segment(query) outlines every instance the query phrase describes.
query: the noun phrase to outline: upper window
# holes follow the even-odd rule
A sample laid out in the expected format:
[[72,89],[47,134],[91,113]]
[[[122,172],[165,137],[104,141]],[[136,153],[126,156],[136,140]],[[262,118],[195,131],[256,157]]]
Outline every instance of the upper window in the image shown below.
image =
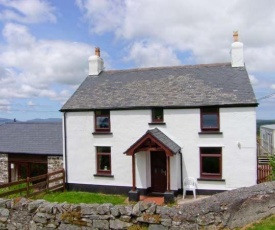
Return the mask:
[[102,132],[109,132],[110,130],[110,111],[108,110],[96,110],[95,113],[95,131]]
[[221,179],[222,177],[222,149],[219,147],[203,147],[201,148],[200,149],[200,174],[201,178],[210,179]]
[[164,117],[163,108],[153,108],[152,111],[152,122],[157,122],[155,123],[159,122],[163,122],[164,121]]
[[96,147],[97,155],[97,174],[106,174],[110,175],[111,173],[111,147]]
[[219,129],[219,108],[215,108],[211,107],[212,108],[201,108],[201,130],[204,131],[219,131],[220,127]]

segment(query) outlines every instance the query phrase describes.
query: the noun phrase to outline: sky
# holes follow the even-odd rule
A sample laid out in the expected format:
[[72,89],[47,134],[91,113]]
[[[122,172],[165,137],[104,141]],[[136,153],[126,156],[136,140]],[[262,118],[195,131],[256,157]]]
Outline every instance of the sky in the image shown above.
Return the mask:
[[106,70],[162,66],[171,66],[230,62],[230,48],[233,41],[233,31],[239,31],[239,39],[244,45],[244,55],[245,63],[256,97],[260,102],[257,112],[257,119],[275,119],[275,0],[212,0],[206,1],[194,0],[56,0],[0,0],[0,118],[8,118],[23,121],[38,118],[62,118],[62,113],[58,111],[88,74],[88,57],[94,54],[95,47],[100,47]]

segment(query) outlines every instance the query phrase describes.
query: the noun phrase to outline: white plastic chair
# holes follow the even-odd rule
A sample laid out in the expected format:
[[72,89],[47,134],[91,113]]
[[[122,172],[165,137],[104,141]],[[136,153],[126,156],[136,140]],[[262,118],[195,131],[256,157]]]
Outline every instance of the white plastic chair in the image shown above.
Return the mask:
[[196,199],[196,180],[192,177],[188,177],[184,179],[183,184],[183,199],[184,199],[186,195],[186,191],[193,191],[194,198]]

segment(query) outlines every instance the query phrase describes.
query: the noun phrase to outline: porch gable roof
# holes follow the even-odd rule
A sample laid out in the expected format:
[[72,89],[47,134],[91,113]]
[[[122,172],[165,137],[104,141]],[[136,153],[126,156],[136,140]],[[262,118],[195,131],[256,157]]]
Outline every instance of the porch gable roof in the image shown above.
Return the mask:
[[[125,151],[125,154],[128,155],[133,155],[137,152],[141,150],[138,149],[149,139],[161,147],[161,149],[165,151],[166,155],[171,156],[172,156],[180,152],[181,148],[178,144],[177,144],[171,139],[161,131],[157,128],[149,130],[140,138],[129,148]],[[149,147],[148,150],[150,150]]]

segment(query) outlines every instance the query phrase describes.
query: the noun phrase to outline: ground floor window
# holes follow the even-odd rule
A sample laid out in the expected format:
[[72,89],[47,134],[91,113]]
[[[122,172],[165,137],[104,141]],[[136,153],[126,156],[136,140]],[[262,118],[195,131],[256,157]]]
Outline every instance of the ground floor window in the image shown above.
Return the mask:
[[111,173],[111,147],[96,147],[97,161],[97,174],[105,174],[110,175]]
[[220,147],[201,147],[200,150],[200,177],[204,179],[221,179],[222,177],[222,148]]

